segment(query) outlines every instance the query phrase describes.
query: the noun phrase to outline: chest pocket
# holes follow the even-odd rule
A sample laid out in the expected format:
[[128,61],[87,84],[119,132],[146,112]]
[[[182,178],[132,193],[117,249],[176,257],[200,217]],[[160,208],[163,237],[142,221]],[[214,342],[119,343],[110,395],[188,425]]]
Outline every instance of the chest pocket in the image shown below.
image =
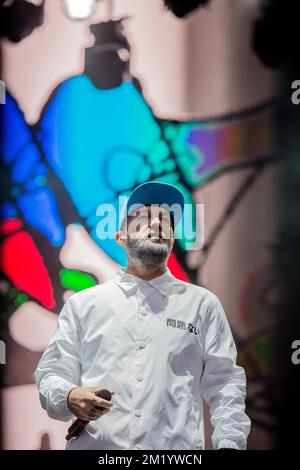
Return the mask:
[[163,326],[163,339],[161,336],[161,342],[163,341],[165,345],[168,365],[172,370],[172,372],[178,376],[185,376],[189,375],[194,379],[198,380],[201,376],[203,364],[202,365],[203,357],[203,353],[202,336],[196,325],[192,328],[188,329],[188,322],[186,322],[186,328],[179,328],[172,326],[167,326],[167,324]]

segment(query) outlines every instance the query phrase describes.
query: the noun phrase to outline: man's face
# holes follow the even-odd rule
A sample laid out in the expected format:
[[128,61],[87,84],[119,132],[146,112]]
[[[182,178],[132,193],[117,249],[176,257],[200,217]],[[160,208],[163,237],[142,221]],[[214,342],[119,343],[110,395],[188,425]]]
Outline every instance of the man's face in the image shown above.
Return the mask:
[[152,205],[153,206],[143,206],[138,209],[127,217],[127,230],[122,228],[122,233],[124,229],[125,239],[124,246],[131,258],[136,259],[150,266],[159,265],[165,262],[171,252],[174,242],[170,213],[165,209],[161,207]]

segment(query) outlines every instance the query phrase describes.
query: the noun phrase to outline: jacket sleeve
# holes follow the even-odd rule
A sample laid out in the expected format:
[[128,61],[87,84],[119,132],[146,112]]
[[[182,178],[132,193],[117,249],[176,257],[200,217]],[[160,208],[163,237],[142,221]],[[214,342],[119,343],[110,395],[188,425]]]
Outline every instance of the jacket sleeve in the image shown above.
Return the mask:
[[236,364],[236,359],[237,353],[234,341],[224,310],[219,300],[216,296],[214,301],[209,304],[204,321],[204,365],[201,380],[201,390],[203,398],[209,405],[211,420],[214,431],[212,437],[212,442],[215,449],[223,448],[246,449],[247,443],[247,439],[250,429],[251,422],[245,412],[246,380],[244,369]]
[[35,374],[35,378],[39,391],[39,395],[41,404],[51,418],[66,421],[70,420],[75,417],[68,407],[67,402],[68,395],[71,390],[81,384],[80,336],[78,320],[72,307],[71,299],[69,299],[63,307],[59,315],[55,332],[47,348],[39,361]]

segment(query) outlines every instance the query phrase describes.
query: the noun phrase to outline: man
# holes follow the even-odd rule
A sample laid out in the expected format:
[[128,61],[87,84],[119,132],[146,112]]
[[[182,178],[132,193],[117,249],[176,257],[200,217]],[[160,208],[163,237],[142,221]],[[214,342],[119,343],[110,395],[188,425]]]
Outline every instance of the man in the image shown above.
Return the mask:
[[[116,273],[115,279],[74,294],[65,304],[60,314],[57,329],[37,368],[36,376],[41,402],[50,417],[67,421],[77,417],[89,422],[81,434],[67,443],[66,449],[204,449],[203,398],[209,405],[214,432],[212,437],[214,448],[245,449],[251,422],[245,413],[245,391],[246,383],[244,370],[236,364],[236,349],[227,319],[219,299],[207,289],[176,279],[167,268],[167,261],[174,243],[174,229],[182,218],[173,216],[177,212],[167,208],[184,208],[184,195],[172,185],[158,182],[148,182],[137,187],[128,198],[115,239],[126,251],[128,265]],[[112,392],[112,402],[97,397],[96,392],[105,387]]]

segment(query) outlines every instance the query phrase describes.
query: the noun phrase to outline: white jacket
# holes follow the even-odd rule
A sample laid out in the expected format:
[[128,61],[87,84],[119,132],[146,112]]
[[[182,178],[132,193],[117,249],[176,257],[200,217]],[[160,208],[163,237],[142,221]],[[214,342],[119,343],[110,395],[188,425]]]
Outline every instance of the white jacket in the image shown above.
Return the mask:
[[39,388],[41,404],[52,418],[67,421],[75,418],[67,406],[67,397],[70,390],[77,386],[98,386],[111,388],[116,391],[113,400],[114,405],[108,414],[95,421],[91,421],[79,437],[68,442],[66,449],[175,449],[188,450],[205,448],[202,398],[209,404],[213,428],[213,448],[226,447],[245,449],[251,422],[245,413],[245,396],[246,382],[244,370],[236,364],[236,349],[230,328],[220,301],[213,293],[204,288],[178,280],[167,270],[164,274],[148,282],[127,273],[122,267],[113,280],[74,294],[65,304],[60,314],[56,331],[36,370],[36,382]]

